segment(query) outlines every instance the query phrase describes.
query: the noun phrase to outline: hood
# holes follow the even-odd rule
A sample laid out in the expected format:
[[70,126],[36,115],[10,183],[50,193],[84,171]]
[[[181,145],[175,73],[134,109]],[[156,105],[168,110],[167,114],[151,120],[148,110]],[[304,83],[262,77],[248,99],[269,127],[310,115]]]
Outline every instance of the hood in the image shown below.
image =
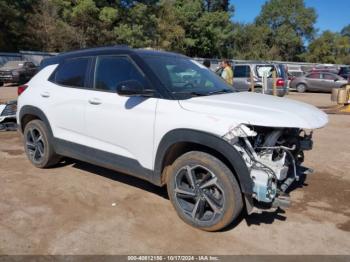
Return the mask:
[[246,92],[241,92],[237,93],[225,94],[200,97],[196,97],[186,100],[180,100],[179,103],[185,110],[206,114],[215,117],[231,118],[234,122],[261,126],[299,128],[306,129],[313,129],[320,128],[326,125],[328,121],[328,117],[325,113],[313,106],[308,104],[285,98],[276,97],[268,95]]

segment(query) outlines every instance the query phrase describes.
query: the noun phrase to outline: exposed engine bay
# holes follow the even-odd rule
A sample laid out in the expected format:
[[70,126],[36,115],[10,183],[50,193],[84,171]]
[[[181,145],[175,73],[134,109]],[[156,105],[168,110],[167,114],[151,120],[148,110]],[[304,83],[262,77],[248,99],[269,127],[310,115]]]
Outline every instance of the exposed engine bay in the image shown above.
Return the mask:
[[224,137],[242,156],[247,166],[254,184],[252,199],[254,199],[254,207],[261,206],[266,206],[270,208],[275,208],[280,207],[284,208],[289,206],[290,200],[289,201],[288,189],[294,181],[298,181],[300,172],[308,173],[310,170],[300,167],[304,160],[304,155],[303,151],[312,149],[313,144],[312,139],[312,131],[308,133],[302,129],[294,128],[276,128],[253,126],[248,126],[242,124],[230,130]]

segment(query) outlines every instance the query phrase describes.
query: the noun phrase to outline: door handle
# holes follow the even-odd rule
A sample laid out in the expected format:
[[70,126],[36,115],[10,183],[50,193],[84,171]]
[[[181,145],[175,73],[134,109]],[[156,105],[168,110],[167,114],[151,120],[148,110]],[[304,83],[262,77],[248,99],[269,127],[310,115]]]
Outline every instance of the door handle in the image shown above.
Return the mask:
[[44,92],[40,94],[43,98],[47,98],[50,97],[50,93],[48,92]]
[[100,99],[94,98],[90,99],[89,98],[88,102],[93,105],[98,105],[102,103]]

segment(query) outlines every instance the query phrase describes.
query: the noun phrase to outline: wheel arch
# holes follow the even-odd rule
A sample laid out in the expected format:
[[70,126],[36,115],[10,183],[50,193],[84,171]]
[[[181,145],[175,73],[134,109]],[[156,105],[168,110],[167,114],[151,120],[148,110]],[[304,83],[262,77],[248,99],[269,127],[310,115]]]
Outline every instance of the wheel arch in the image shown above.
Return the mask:
[[231,170],[238,180],[242,193],[247,194],[252,194],[253,182],[251,178],[247,167],[241,155],[227,142],[220,137],[216,136],[216,135],[200,131],[188,129],[174,129],[176,130],[169,131],[162,139],[158,147],[156,155],[154,169],[157,180],[160,180],[159,184],[164,185],[166,180],[166,167],[171,164],[180,156],[190,151],[203,151],[212,154],[226,164]]
[[48,129],[49,133],[50,136],[53,137],[53,135],[51,127],[49,122],[46,116],[42,110],[34,106],[24,106],[20,109],[19,118],[20,130],[23,134],[26,124],[35,119],[39,119],[39,120],[43,121]]

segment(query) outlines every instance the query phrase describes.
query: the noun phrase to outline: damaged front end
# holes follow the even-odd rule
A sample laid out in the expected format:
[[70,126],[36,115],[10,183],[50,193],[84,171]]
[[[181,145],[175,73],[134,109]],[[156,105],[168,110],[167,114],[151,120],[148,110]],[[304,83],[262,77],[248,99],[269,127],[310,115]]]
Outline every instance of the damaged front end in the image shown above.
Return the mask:
[[254,184],[253,190],[253,194],[250,198],[246,198],[247,209],[249,214],[255,212],[260,212],[264,209],[278,208],[279,207],[284,208],[288,207],[290,203],[290,199],[287,193],[289,188],[294,181],[298,181],[301,173],[310,173],[312,170],[300,167],[304,160],[304,155],[303,151],[312,149],[312,131],[308,133],[302,129],[294,128],[277,128],[254,126],[249,126],[241,124],[228,132],[222,137],[227,141],[241,154],[248,168],[252,180]]

